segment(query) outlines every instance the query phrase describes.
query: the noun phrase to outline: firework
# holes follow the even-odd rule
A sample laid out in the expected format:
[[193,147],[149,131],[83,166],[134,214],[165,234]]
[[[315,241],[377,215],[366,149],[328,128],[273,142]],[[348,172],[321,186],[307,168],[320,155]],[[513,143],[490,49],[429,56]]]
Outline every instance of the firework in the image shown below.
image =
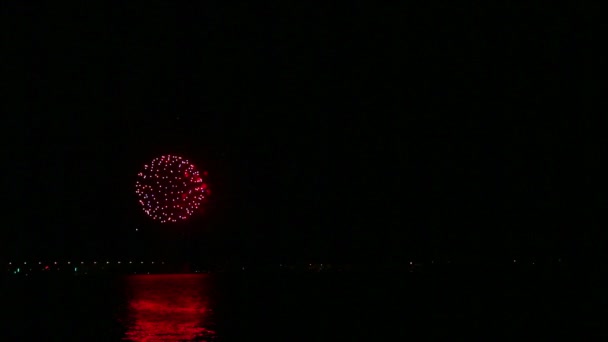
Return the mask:
[[185,220],[194,214],[200,207],[208,192],[207,186],[197,168],[187,160],[179,156],[165,155],[152,160],[150,164],[144,165],[143,171],[138,174],[136,185],[136,193],[145,213],[153,219],[164,223]]

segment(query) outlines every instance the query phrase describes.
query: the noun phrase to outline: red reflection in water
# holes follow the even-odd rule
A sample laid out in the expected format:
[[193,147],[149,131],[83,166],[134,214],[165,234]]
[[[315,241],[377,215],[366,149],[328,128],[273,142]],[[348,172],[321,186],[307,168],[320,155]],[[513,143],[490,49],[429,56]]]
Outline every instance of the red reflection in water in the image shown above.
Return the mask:
[[128,277],[128,288],[130,293],[128,330],[123,340],[132,341],[209,341],[214,339],[215,332],[209,329],[209,317],[210,311],[205,291],[207,287],[208,278],[204,275],[139,275]]

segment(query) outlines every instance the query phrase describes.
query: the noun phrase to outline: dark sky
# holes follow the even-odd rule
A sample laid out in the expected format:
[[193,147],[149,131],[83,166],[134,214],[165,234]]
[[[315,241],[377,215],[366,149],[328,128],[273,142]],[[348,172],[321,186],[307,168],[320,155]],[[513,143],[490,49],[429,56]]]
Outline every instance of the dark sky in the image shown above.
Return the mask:
[[[1,4],[2,46],[0,59],[2,71],[3,207],[1,254],[7,257],[81,257],[170,254],[186,250],[198,257],[345,260],[400,260],[412,257],[505,258],[518,255],[542,258],[560,255],[595,257],[604,255],[607,195],[605,119],[601,89],[599,17],[593,8],[561,8],[554,4],[472,6],[448,2],[421,7],[403,5],[332,7],[328,5],[273,6],[231,5],[208,2],[186,5],[164,0],[78,7],[43,6],[16,1]],[[134,191],[135,176],[145,162],[164,153],[181,154],[209,172],[213,196],[204,212],[179,226],[162,226],[149,220],[138,206]]]

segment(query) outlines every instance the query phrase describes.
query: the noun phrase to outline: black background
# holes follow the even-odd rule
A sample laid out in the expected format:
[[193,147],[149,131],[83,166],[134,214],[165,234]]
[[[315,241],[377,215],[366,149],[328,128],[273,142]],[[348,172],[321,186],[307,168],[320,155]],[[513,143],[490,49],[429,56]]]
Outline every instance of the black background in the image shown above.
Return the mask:
[[[205,2],[196,5],[166,1],[148,1],[74,7],[10,2],[2,4],[2,147],[2,227],[0,255],[10,258],[86,258],[155,255],[261,260],[389,261],[428,258],[501,260],[517,257],[602,259],[605,253],[606,149],[604,108],[598,10],[583,6],[567,8],[551,3],[445,4],[365,6],[356,2],[345,8],[326,5],[233,5]],[[179,225],[160,225],[147,218],[138,206],[134,191],[135,176],[144,163],[163,153],[181,154],[208,172],[213,195],[204,212]]]

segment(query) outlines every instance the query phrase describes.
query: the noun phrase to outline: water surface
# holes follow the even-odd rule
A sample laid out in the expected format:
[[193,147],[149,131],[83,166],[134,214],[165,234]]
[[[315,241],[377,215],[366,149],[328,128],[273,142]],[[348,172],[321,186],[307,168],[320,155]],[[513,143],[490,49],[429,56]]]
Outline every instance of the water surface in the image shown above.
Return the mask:
[[110,277],[9,277],[3,279],[0,295],[2,315],[0,341],[292,341],[449,340],[474,337],[486,340],[559,337],[577,338],[591,336],[607,337],[608,297],[599,280],[581,277],[499,274],[455,274],[447,275],[359,273],[333,274],[251,274],[199,275],[142,275]]

